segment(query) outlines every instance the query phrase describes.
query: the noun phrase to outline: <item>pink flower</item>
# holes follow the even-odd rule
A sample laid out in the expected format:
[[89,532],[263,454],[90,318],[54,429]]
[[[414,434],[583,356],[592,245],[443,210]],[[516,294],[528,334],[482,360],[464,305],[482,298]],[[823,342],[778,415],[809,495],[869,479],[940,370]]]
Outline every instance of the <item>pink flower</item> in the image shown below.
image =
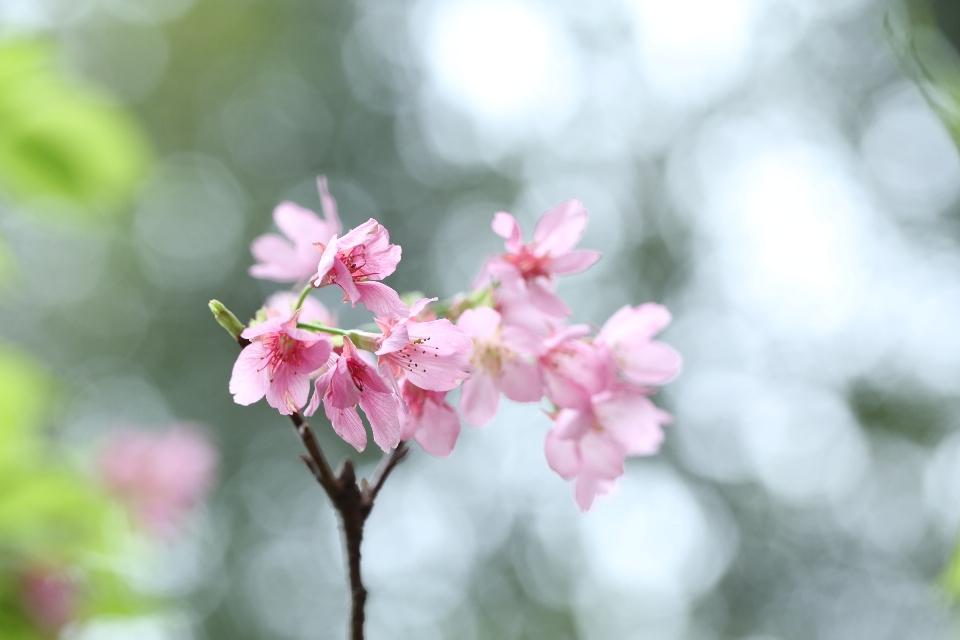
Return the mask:
[[319,219],[315,213],[292,202],[283,202],[275,208],[273,216],[276,225],[287,239],[275,234],[265,234],[256,238],[251,246],[251,252],[258,263],[251,266],[249,272],[254,277],[282,282],[294,282],[305,280],[315,272],[320,255],[314,244],[327,242],[342,230],[335,201],[328,191],[325,176],[319,176],[317,180],[324,220]]
[[329,358],[332,348],[331,340],[325,336],[320,336],[309,331],[296,328],[299,312],[287,317],[273,317],[258,325],[245,329],[240,336],[251,341],[241,352],[233,368],[229,389],[238,404],[249,405],[266,396],[269,405],[279,410],[281,414],[290,415],[297,411],[307,403],[310,387],[310,373],[320,368]]
[[316,380],[316,391],[305,413],[308,417],[315,412],[322,396],[325,412],[336,433],[360,452],[365,448],[367,440],[366,432],[356,409],[358,404],[364,411],[370,423],[376,444],[386,451],[396,448],[400,440],[400,414],[404,409],[401,399],[396,395],[395,388],[382,378],[375,367],[363,361],[355,346],[348,337],[344,337],[342,353],[330,360],[327,370]]
[[500,390],[511,400],[522,402],[536,402],[542,397],[541,373],[533,360],[541,345],[535,335],[517,327],[503,326],[498,312],[488,307],[467,310],[460,316],[457,325],[473,338],[473,346],[470,359],[473,369],[471,377],[463,383],[460,404],[461,410],[467,423],[473,426],[482,426],[491,420],[498,408]]
[[[318,323],[330,327],[337,327],[337,318],[324,304],[309,296],[304,300],[299,313],[298,320],[302,322]],[[267,316],[288,318],[296,311],[295,305],[300,295],[287,291],[282,291],[273,294],[266,300]]]
[[20,598],[23,609],[38,628],[45,632],[56,633],[73,620],[77,613],[78,603],[77,585],[65,574],[54,569],[39,567],[33,567],[22,573],[19,586]]
[[565,479],[575,479],[575,498],[582,511],[589,509],[597,495],[607,493],[623,473],[623,462],[627,455],[651,455],[658,451],[663,439],[662,425],[671,422],[672,417],[655,406],[642,390],[623,385],[615,385],[592,396],[589,405],[582,408],[563,408],[555,415],[553,428],[546,438],[545,451],[549,466]]
[[333,236],[326,245],[318,244],[322,251],[314,284],[317,288],[334,284],[339,285],[354,307],[360,301],[376,315],[386,317],[402,317],[407,309],[394,290],[378,281],[394,273],[401,256],[401,246],[390,244],[388,231],[373,218],[341,237]]
[[557,407],[572,408],[581,408],[589,406],[591,396],[609,387],[616,379],[616,370],[610,349],[598,346],[587,338],[591,329],[586,325],[575,325],[555,332],[543,342],[543,349],[538,358],[546,395]]
[[136,430],[125,430],[114,434],[101,451],[99,458],[100,471],[109,489],[131,509],[143,526],[155,534],[168,534],[174,531],[184,518],[195,506],[211,486],[218,456],[211,444],[193,428],[183,425],[162,433]]
[[665,307],[654,303],[646,303],[633,308],[628,305],[617,311],[604,325],[597,337],[597,342],[609,348],[624,379],[634,385],[661,385],[673,379],[680,373],[681,357],[673,348],[651,338],[671,322],[671,314]]
[[462,329],[455,326],[445,319],[418,322],[417,318],[429,302],[437,299],[421,299],[407,310],[404,317],[389,319],[378,318],[377,322],[383,333],[380,348],[376,351],[381,367],[388,367],[398,379],[402,374],[419,388],[438,392],[453,389],[460,381],[468,378],[471,369],[469,358],[472,342],[469,336]]
[[429,391],[416,386],[407,379],[402,384],[402,396],[408,408],[408,412],[402,416],[401,427],[401,440],[407,440],[414,438],[427,453],[439,457],[447,457],[452,453],[461,429],[460,420],[455,409],[445,400],[446,392]]
[[[571,199],[542,214],[535,227],[532,243],[526,244],[522,243],[522,230],[515,218],[509,213],[500,212],[495,215],[492,225],[494,232],[506,239],[506,253],[491,260],[486,265],[483,280],[504,282],[506,272],[514,271],[523,282],[523,288],[530,302],[543,312],[552,316],[565,317],[571,313],[568,307],[553,291],[553,277],[583,272],[598,260],[601,255],[596,251],[573,250],[584,233],[587,222],[587,212],[579,200]],[[511,283],[510,287],[515,291],[520,287]]]

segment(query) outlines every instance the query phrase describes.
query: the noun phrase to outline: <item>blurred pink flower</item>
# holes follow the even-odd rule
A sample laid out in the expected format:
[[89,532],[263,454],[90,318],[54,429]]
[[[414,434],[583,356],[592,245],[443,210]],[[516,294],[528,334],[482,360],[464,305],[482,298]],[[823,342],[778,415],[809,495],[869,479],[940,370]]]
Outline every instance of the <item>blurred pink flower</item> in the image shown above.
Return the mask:
[[432,391],[447,391],[453,389],[460,381],[468,378],[471,368],[469,358],[472,342],[470,338],[463,330],[444,319],[421,322],[417,320],[425,307],[436,298],[418,300],[401,318],[377,318],[377,323],[383,333],[379,348],[376,352],[382,369],[386,368],[397,378],[404,376],[420,388]]
[[591,396],[610,386],[616,378],[616,370],[610,350],[597,345],[586,337],[591,333],[588,325],[574,325],[555,332],[543,341],[543,349],[539,355],[538,360],[544,384],[544,395],[558,407],[571,408],[583,408],[589,406]]
[[393,273],[401,257],[401,246],[390,244],[388,231],[373,218],[340,237],[335,236],[326,243],[317,243],[322,251],[313,285],[319,287],[337,284],[354,306],[361,301],[375,315],[385,317],[402,317],[407,309],[394,290],[379,282]]
[[540,339],[521,328],[502,325],[500,314],[492,308],[482,307],[465,311],[456,324],[474,339],[470,360],[474,368],[470,378],[463,383],[460,402],[461,411],[467,423],[473,426],[482,426],[492,419],[499,407],[499,395],[501,390],[509,399],[520,402],[537,402],[542,396],[542,384],[539,368],[533,360],[540,348]]
[[187,425],[180,425],[164,432],[127,429],[115,433],[102,449],[99,459],[100,472],[111,492],[124,501],[144,527],[155,534],[166,535],[175,531],[185,517],[211,487],[217,462],[217,454],[211,443],[195,429]]
[[241,352],[233,368],[229,389],[238,404],[249,405],[266,396],[269,405],[279,410],[281,414],[290,415],[297,411],[307,403],[310,387],[310,373],[320,368],[328,359],[332,350],[332,341],[326,336],[322,336],[296,327],[299,312],[287,317],[277,316],[244,330],[240,336],[251,341]]
[[356,408],[359,403],[370,423],[376,444],[386,452],[396,447],[400,440],[400,415],[404,410],[403,401],[396,395],[396,389],[383,379],[375,367],[362,360],[355,346],[348,337],[343,337],[343,352],[330,360],[327,370],[315,381],[316,391],[304,415],[311,416],[316,411],[322,398],[326,414],[337,434],[360,452],[366,447],[367,435]]
[[[532,242],[523,244],[522,230],[514,216],[504,211],[495,215],[492,225],[494,232],[506,239],[506,253],[488,260],[479,281],[481,286],[494,281],[507,285],[508,291],[514,299],[509,301],[516,305],[518,293],[545,314],[560,318],[570,316],[570,310],[554,291],[553,277],[583,272],[602,257],[599,252],[573,249],[582,237],[587,223],[587,211],[578,200],[570,199],[542,214],[535,226]],[[511,270],[523,283],[508,281]]]
[[286,238],[276,234],[267,234],[257,237],[251,245],[251,253],[258,262],[250,267],[249,273],[254,277],[282,282],[298,282],[306,279],[315,273],[321,255],[314,243],[326,243],[342,230],[335,201],[328,191],[325,176],[319,176],[317,180],[324,220],[320,219],[314,212],[291,202],[283,202],[275,208],[273,216],[276,225]]
[[597,343],[609,348],[621,374],[626,381],[636,385],[662,385],[676,377],[681,370],[681,356],[672,347],[652,339],[671,322],[671,314],[664,306],[647,302],[636,307],[625,306],[616,312],[603,326],[597,337]]
[[[302,322],[318,323],[330,327],[337,327],[337,318],[327,307],[317,300],[308,296],[303,301],[298,319]],[[271,295],[266,302],[267,313],[268,317],[278,317],[289,318],[295,311],[295,305],[299,298],[298,294],[287,291],[281,291]]]
[[554,426],[546,438],[545,452],[549,466],[564,479],[575,479],[575,498],[582,511],[589,509],[596,496],[607,493],[624,472],[623,463],[627,455],[652,455],[658,451],[663,439],[662,425],[672,421],[670,414],[656,407],[642,390],[622,384],[615,384],[610,387],[592,395],[589,404],[581,408],[562,408],[554,415]]
[[76,616],[78,604],[77,584],[60,570],[47,567],[33,566],[20,573],[19,582],[19,595],[22,607],[32,621],[41,631],[55,635]]
[[428,391],[418,387],[406,379],[402,384],[402,396],[408,408],[408,412],[401,417],[401,440],[407,440],[414,438],[427,453],[439,457],[448,457],[452,452],[461,430],[460,419],[455,409],[445,399],[447,392]]

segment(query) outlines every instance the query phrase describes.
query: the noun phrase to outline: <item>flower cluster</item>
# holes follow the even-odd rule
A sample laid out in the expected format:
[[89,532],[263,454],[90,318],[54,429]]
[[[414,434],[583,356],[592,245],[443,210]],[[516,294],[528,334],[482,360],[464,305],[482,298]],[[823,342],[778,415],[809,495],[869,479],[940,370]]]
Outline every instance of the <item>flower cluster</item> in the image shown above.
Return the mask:
[[[597,252],[576,249],[587,225],[587,212],[578,200],[569,200],[542,214],[528,243],[515,217],[502,211],[493,217],[493,231],[505,239],[505,252],[487,259],[471,289],[443,303],[429,297],[409,303],[381,281],[393,273],[401,259],[401,248],[391,243],[387,230],[373,218],[343,234],[336,205],[322,176],[318,182],[324,218],[289,202],[281,203],[274,212],[275,223],[286,238],[271,234],[256,238],[251,251],[258,261],[249,271],[256,277],[297,284],[302,291],[274,294],[240,336],[247,343],[234,366],[229,388],[236,402],[247,406],[263,398],[282,413],[312,415],[322,406],[336,433],[359,450],[365,448],[368,435],[356,408],[366,415],[376,444],[387,452],[404,440],[415,439],[426,452],[441,457],[451,454],[460,433],[460,415],[469,426],[482,427],[496,415],[501,394],[514,402],[546,402],[553,426],[544,443],[547,462],[563,478],[574,479],[577,504],[585,510],[623,475],[626,456],[655,454],[671,416],[654,405],[649,396],[680,372],[680,355],[653,337],[670,322],[670,313],[657,303],[623,307],[596,333],[588,325],[567,325],[572,311],[556,293],[557,277],[585,271],[601,257]],[[342,329],[324,306],[309,296],[313,290],[336,285],[353,306],[361,303],[373,314],[376,330]],[[459,411],[448,401],[448,393],[460,386]]]

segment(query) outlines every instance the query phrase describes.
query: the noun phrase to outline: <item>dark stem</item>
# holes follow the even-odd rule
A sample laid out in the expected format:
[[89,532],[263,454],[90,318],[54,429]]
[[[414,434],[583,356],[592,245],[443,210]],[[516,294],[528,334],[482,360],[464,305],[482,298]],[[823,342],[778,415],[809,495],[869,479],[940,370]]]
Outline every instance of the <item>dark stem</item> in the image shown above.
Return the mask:
[[[299,412],[289,416],[308,454],[301,458],[328,496],[339,515],[343,534],[351,602],[351,611],[348,640],[364,640],[365,607],[367,592],[362,582],[361,567],[361,547],[364,525],[382,486],[392,471],[408,452],[406,444],[402,442],[393,450],[385,454],[369,482],[365,478],[358,483],[354,466],[350,459],[344,459],[336,475],[332,470],[312,429]],[[242,349],[250,343],[241,337],[238,341]]]

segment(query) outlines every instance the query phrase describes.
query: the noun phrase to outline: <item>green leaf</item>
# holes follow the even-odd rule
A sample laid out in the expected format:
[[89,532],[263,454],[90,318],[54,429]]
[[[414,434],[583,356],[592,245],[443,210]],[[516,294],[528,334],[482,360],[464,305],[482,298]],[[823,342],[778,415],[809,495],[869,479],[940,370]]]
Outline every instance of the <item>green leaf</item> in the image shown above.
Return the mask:
[[917,83],[928,102],[948,128],[956,144],[960,147],[960,56],[937,27],[934,17],[928,5],[920,0],[907,0],[904,5],[888,13],[885,21],[888,38],[906,74]]
[[[146,139],[133,119],[92,89],[69,82],[56,67],[53,47],[46,42],[30,40],[11,40],[0,44],[0,186],[16,199],[39,206],[49,213],[99,215],[111,212],[128,199],[147,167],[149,155]],[[74,206],[44,206],[40,204],[60,199]]]
[[27,357],[7,349],[0,348],[0,469],[8,468],[12,463],[22,463],[36,454],[40,444],[36,431],[49,407],[55,386],[51,378]]

